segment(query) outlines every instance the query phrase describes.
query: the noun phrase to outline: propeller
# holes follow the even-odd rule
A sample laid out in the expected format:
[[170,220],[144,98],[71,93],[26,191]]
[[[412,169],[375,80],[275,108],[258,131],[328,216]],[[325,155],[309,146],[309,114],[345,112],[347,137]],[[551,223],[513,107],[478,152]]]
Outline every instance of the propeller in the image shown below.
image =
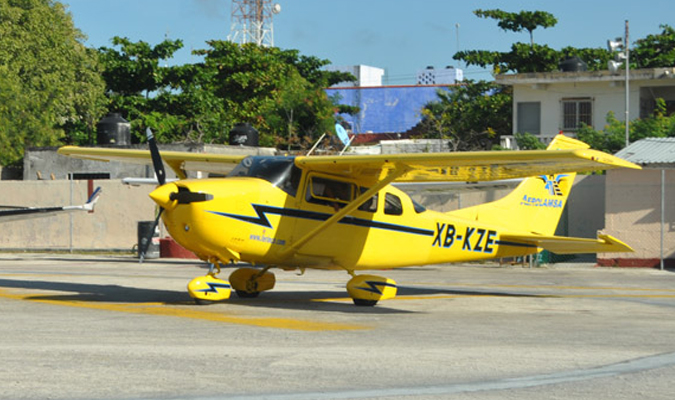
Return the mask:
[[[165,209],[162,205],[168,206],[175,201],[178,204],[189,204],[195,202],[209,201],[214,197],[210,194],[190,191],[187,187],[177,186],[175,192],[168,188],[165,190],[157,190],[150,195],[160,206],[152,228],[149,232],[148,237],[141,241],[139,252],[140,263],[142,263],[145,257],[155,231],[159,223],[159,221]],[[166,184],[166,175],[163,162],[154,136],[150,128],[146,128],[146,134],[154,169],[160,188]],[[168,194],[168,198],[164,197]]]
[[[166,182],[166,176],[162,159],[153,134],[150,128],[146,128],[146,135],[148,142],[154,169],[160,186],[164,185]],[[159,223],[159,220],[165,208],[160,207],[152,228],[149,232],[146,240],[142,240],[140,245],[143,246],[139,250],[139,262],[142,263],[145,257],[154,233]]]

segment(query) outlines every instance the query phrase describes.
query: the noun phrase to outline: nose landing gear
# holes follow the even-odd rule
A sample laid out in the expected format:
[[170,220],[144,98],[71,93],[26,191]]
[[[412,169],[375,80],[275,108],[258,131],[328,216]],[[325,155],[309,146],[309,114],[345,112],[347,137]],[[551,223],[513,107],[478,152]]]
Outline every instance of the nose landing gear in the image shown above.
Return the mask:
[[220,273],[220,267],[217,262],[211,264],[210,272],[207,275],[195,278],[188,285],[188,293],[194,299],[196,303],[201,305],[230,299],[231,291],[234,290],[240,298],[253,298],[258,296],[261,292],[273,289],[275,285],[275,277],[273,273],[268,272],[268,268],[264,268],[260,270],[253,268],[240,268],[234,271],[229,277],[229,281],[219,279],[215,276]]
[[194,299],[196,303],[202,305],[224,300],[229,299],[231,292],[231,284],[227,281],[216,278],[216,274],[220,272],[220,267],[216,264],[211,264],[211,268],[208,274],[204,276],[196,278],[189,282],[188,287],[188,294]]

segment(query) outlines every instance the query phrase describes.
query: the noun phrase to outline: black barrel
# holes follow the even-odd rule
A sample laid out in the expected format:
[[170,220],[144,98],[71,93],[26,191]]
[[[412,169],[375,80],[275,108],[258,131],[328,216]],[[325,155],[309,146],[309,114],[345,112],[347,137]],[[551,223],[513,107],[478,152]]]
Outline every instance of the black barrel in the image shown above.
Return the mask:
[[237,123],[234,127],[229,133],[229,144],[231,145],[254,146],[258,146],[259,142],[259,132],[248,123]]
[[576,72],[587,71],[588,67],[587,63],[582,60],[579,57],[575,56],[574,57],[570,57],[560,62],[558,66],[561,72]]
[[130,131],[130,123],[126,120],[118,113],[109,113],[108,115],[101,119],[97,125],[97,143],[100,145],[129,145],[131,136]]
[[144,258],[149,259],[160,258],[160,248],[159,233],[157,229],[153,230],[154,226],[154,221],[138,221],[137,232],[137,254],[140,259],[140,254],[145,245],[147,248]]

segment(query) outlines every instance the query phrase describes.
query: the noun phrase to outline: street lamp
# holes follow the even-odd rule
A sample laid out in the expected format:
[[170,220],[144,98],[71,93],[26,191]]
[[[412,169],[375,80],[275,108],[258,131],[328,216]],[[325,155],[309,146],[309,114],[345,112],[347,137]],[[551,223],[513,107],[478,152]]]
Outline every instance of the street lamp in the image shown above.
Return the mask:
[[622,60],[625,64],[625,146],[629,146],[629,70],[629,21],[625,20],[625,34],[624,38],[616,38],[614,41],[610,40],[607,41],[607,47],[610,52],[614,52],[619,49],[623,49],[623,52],[618,53],[615,60],[610,60],[608,63],[608,69],[613,73],[617,72]]

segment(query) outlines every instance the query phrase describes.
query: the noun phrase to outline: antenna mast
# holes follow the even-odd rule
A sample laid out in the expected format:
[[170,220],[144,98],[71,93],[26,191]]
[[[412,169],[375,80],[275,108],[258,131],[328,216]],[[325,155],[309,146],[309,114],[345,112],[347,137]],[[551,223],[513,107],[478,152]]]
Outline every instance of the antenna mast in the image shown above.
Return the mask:
[[232,0],[231,31],[228,40],[237,43],[243,44],[252,42],[261,46],[270,47],[274,47],[273,22],[273,15],[278,14],[281,10],[280,5],[269,0]]

